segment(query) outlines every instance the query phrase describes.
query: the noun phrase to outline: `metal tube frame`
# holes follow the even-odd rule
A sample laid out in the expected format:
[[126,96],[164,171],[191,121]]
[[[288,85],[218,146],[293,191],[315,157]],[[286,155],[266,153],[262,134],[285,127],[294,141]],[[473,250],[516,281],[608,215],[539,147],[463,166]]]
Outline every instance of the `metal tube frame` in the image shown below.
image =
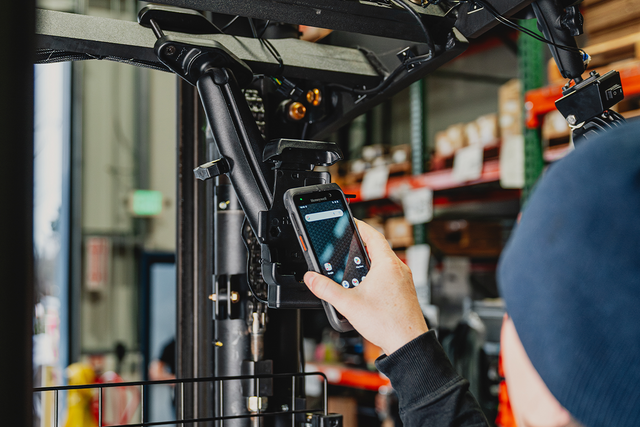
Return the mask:
[[[224,396],[221,392],[225,381],[259,380],[261,379],[292,378],[291,410],[266,412],[238,415],[225,415],[221,411],[220,416],[210,416],[185,418],[183,410],[179,414],[179,418],[175,420],[133,423],[117,425],[111,427],[139,427],[194,423],[199,424],[207,422],[220,421],[224,425],[224,420],[260,418],[292,415],[292,422],[291,426],[295,427],[295,414],[317,413],[328,414],[328,380],[325,374],[321,372],[304,372],[289,374],[265,374],[196,378],[154,381],[140,381],[83,385],[78,385],[47,387],[38,387],[33,389],[33,393],[39,393],[54,392],[54,427],[58,426],[58,406],[59,402],[58,395],[60,391],[98,389],[98,427],[103,427],[104,401],[103,396],[105,389],[113,388],[140,387],[142,397],[144,392],[144,387],[163,385],[180,385],[180,406],[184,406],[184,384],[219,384],[221,400],[221,404],[224,405]],[[309,376],[318,376],[322,378],[323,384],[323,407],[319,409],[296,409],[297,378]],[[144,407],[144,399],[140,398],[142,419],[145,412]]]

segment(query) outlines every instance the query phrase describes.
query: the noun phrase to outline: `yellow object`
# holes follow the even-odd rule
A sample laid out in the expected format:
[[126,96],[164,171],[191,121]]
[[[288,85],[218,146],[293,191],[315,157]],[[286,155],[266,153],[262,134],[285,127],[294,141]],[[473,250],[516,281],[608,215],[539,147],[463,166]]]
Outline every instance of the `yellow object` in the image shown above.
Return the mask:
[[[68,395],[68,411],[66,421],[64,427],[91,427],[98,426],[92,412],[92,404],[94,393],[94,389],[79,389],[77,390],[69,390]],[[66,368],[66,372],[69,385],[78,385],[93,384],[95,381],[95,373],[91,366],[81,363],[75,363]]]

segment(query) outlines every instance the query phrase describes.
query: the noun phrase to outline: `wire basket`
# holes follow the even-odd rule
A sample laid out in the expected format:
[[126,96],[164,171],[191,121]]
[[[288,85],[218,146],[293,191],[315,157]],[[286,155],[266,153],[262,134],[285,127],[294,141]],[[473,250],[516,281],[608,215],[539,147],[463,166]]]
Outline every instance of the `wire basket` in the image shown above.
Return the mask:
[[[97,390],[98,395],[97,404],[97,427],[123,427],[177,425],[219,421],[219,427],[224,426],[224,420],[251,418],[261,418],[282,415],[291,415],[292,427],[296,425],[296,414],[322,413],[325,417],[328,413],[327,377],[321,372],[303,372],[305,373],[282,374],[264,374],[167,380],[153,381],[141,381],[62,386],[42,387],[34,388],[34,396],[39,393],[53,393],[53,414],[50,422],[45,427],[59,427],[59,403],[60,392],[66,392],[74,390]],[[286,406],[288,410],[276,411],[264,411],[258,410],[249,414],[233,414],[227,415],[223,414],[224,402],[224,384],[229,381],[272,379],[282,379],[291,378],[291,404]],[[105,424],[104,415],[105,391],[111,389],[119,389],[124,390],[124,388],[134,388],[139,391],[140,413],[139,422],[114,424]],[[219,399],[219,416],[207,417],[185,418],[185,384],[195,384],[197,383],[211,383],[213,387],[217,387]],[[175,385],[177,415],[175,420],[145,422],[145,389],[157,385]],[[296,408],[297,377],[318,376],[322,378],[323,388],[323,393],[322,397],[323,407],[318,409]]]

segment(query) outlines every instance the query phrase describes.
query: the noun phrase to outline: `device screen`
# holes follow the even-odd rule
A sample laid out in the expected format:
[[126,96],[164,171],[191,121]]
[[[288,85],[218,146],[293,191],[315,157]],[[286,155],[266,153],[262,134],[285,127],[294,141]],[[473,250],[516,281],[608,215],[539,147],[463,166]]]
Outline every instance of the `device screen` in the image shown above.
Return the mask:
[[337,192],[331,197],[323,197],[324,193],[299,197],[296,203],[301,219],[314,253],[319,263],[322,274],[330,278],[346,288],[352,288],[358,286],[368,273],[368,263],[358,236],[355,229],[355,225],[351,218],[342,196]]

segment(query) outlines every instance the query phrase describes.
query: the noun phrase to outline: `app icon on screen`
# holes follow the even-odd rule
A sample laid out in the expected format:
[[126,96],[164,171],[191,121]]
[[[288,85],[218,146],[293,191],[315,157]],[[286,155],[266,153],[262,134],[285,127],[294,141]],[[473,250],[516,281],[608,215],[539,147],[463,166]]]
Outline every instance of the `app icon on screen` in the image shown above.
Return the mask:
[[354,260],[355,264],[360,265],[361,263],[361,259],[359,257],[355,257]]
[[365,280],[365,276],[362,276],[361,281],[361,282]]
[[352,280],[352,284],[355,286],[358,286],[359,282],[357,278],[353,278]]
[[331,271],[332,269],[332,265],[328,262],[324,264],[324,266],[326,270],[327,271]]
[[347,282],[346,280],[342,282],[343,287],[345,288],[349,288],[349,285],[348,280]]

